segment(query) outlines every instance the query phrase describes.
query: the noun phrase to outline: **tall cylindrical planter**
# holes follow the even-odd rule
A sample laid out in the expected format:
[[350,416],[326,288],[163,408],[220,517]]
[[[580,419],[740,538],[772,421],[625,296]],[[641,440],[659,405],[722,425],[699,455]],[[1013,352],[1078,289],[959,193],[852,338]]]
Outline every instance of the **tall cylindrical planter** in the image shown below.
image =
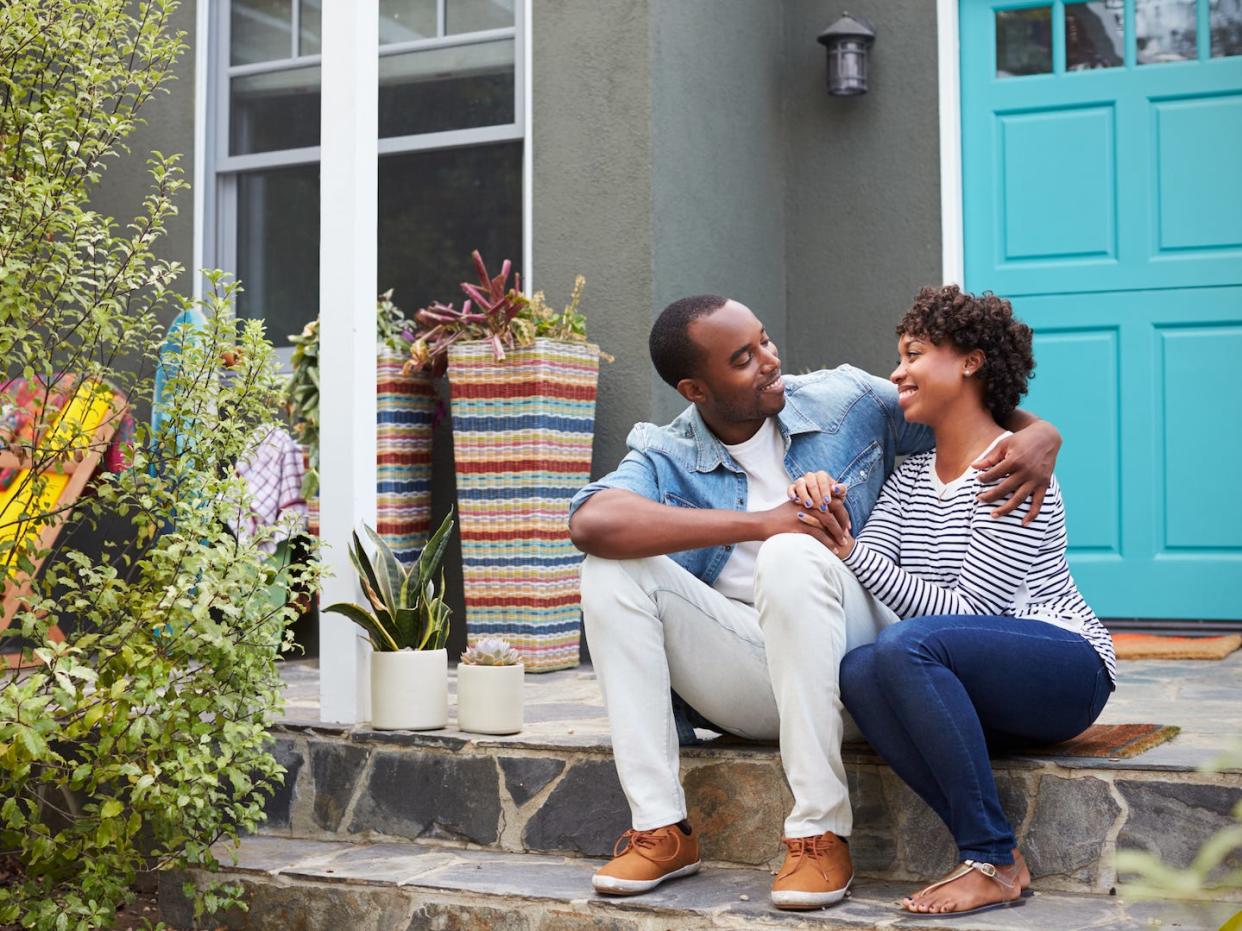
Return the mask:
[[[433,383],[425,374],[417,372],[406,375],[402,371],[406,356],[382,347],[377,351],[377,481],[376,485],[377,531],[404,564],[416,560],[430,534],[431,495],[432,421],[437,399]],[[308,501],[308,532],[317,536],[319,523],[319,501],[316,495]]]
[[432,420],[437,398],[432,382],[422,373],[402,374],[406,356],[383,349],[377,356],[377,532],[393,550],[398,560],[406,564],[416,559],[429,538],[431,527]]
[[572,667],[578,663],[580,631],[579,565],[581,556],[568,537],[568,505],[574,493],[589,481],[599,360],[597,345],[539,339],[530,347],[509,352],[498,362],[488,341],[455,343],[449,350],[448,378],[450,382],[458,511],[460,521],[468,640],[472,644],[484,636],[502,636],[518,651],[528,672],[542,672]]
[[503,666],[490,666],[459,663],[457,669],[457,723],[460,730],[475,733],[496,735],[517,734],[523,725],[523,691],[524,669],[522,664]]
[[447,650],[417,650],[371,653],[371,724],[374,729],[393,730],[427,730],[444,728],[447,724],[448,706]]

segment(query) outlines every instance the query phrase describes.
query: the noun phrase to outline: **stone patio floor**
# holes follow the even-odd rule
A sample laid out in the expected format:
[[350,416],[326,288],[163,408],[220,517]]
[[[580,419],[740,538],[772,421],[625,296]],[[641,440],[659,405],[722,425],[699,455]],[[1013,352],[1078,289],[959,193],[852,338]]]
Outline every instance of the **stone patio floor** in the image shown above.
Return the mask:
[[[1061,765],[1100,768],[1191,770],[1216,759],[1233,741],[1242,740],[1242,650],[1221,661],[1121,661],[1118,687],[1097,723],[1155,723],[1181,727],[1179,736],[1138,756],[1122,761],[1062,757]],[[589,665],[574,669],[525,677],[525,726],[521,734],[500,738],[477,738],[455,730],[455,672],[450,668],[450,727],[435,734],[501,746],[554,749],[607,749],[610,745],[608,723],[597,681]],[[297,725],[319,724],[318,667],[317,660],[293,660],[283,663],[282,675],[286,684],[286,706],[282,721]],[[711,739],[712,733],[704,730],[700,735]],[[319,725],[326,730],[345,729]]]

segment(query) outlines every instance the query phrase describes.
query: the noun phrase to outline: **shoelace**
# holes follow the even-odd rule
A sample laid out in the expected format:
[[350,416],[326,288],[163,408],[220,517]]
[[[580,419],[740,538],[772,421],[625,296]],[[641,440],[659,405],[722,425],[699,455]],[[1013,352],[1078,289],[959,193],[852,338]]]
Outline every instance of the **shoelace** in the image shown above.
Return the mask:
[[646,851],[658,846],[659,842],[655,831],[640,831],[628,828],[614,844],[613,857],[617,857],[622,851],[622,844],[628,842],[626,849],[632,851],[653,863],[662,863],[669,862],[675,859],[680,849],[680,837],[675,837],[678,843],[671,855],[664,857],[660,857]]
[[837,842],[836,838],[829,834],[823,834],[810,837],[794,838],[784,838],[783,841],[789,849],[790,856],[787,862],[787,867],[779,874],[778,879],[790,874],[795,871],[804,858],[810,857],[813,866],[825,881],[831,883],[831,879],[822,867],[819,857],[826,854]]

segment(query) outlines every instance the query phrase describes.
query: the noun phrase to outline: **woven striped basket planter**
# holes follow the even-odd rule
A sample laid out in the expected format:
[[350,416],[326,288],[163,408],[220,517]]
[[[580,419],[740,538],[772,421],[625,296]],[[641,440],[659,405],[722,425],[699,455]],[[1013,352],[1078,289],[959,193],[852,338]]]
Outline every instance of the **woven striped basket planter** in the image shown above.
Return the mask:
[[[432,438],[432,420],[437,398],[432,382],[423,374],[404,375],[401,370],[407,356],[382,349],[377,356],[377,530],[403,563],[416,560],[430,535]],[[311,534],[318,534],[319,501],[317,497],[308,501],[308,522]]]
[[402,563],[416,561],[430,535],[431,519],[432,421],[437,398],[432,382],[423,373],[401,374],[406,355],[381,350],[377,360],[377,531]]
[[504,637],[518,650],[529,673],[574,667],[578,662],[580,631],[579,564],[582,558],[567,536],[568,505],[574,493],[589,481],[599,360],[597,345],[540,339],[531,347],[510,352],[498,363],[489,342],[466,342],[450,346],[448,373],[451,395],[458,510],[460,520],[468,642],[490,635]]

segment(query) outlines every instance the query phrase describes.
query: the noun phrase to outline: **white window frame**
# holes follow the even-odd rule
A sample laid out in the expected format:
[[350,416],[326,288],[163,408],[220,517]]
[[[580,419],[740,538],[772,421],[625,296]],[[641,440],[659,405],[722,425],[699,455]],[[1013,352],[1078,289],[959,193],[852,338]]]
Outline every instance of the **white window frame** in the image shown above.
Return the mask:
[[[231,0],[198,0],[197,21],[200,54],[196,69],[196,121],[195,268],[219,268],[234,272],[237,267],[237,204],[239,175],[247,171],[319,163],[319,145],[242,155],[229,155],[230,80],[235,77],[320,65],[320,55],[294,55],[299,36],[299,2],[293,2],[292,38],[289,58],[247,65],[229,65]],[[523,283],[528,289],[533,279],[531,267],[532,249],[531,169],[532,145],[528,129],[531,115],[529,42],[531,19],[530,0],[515,0],[513,27],[444,36],[447,0],[437,0],[437,37],[379,46],[379,58],[411,52],[472,45],[512,38],[514,45],[514,118],[512,123],[378,139],[379,157],[401,153],[447,149],[491,143],[519,141],[524,142],[522,176]],[[196,296],[201,295],[201,276],[195,275]]]
[[938,90],[942,251],[942,283],[956,283],[964,288],[964,234],[961,117],[959,0],[937,0]]

